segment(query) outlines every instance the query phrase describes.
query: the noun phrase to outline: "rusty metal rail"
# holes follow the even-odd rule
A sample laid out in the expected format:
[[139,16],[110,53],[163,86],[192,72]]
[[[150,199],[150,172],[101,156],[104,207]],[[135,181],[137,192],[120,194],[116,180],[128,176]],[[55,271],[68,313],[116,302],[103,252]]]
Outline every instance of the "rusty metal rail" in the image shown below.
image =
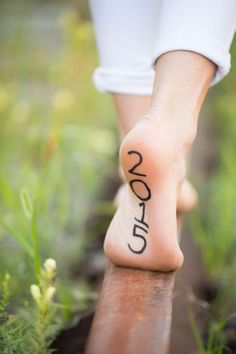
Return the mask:
[[162,273],[124,268],[109,264],[108,265],[105,276],[89,338],[87,345],[86,354],[165,354],[168,352],[172,312],[172,294],[175,276],[175,272]]

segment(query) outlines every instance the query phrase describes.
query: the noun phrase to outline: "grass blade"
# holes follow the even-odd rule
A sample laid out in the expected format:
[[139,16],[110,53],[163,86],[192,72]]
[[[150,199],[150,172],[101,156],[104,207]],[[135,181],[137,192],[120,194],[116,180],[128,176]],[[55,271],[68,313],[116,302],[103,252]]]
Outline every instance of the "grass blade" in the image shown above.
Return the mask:
[[18,242],[25,251],[32,257],[33,257],[33,250],[32,246],[22,234],[18,232],[15,228],[11,226],[1,219],[0,218],[0,223],[7,233]]
[[206,352],[204,346],[203,340],[202,340],[200,332],[198,328],[197,327],[196,321],[191,310],[189,310],[188,313],[191,326],[195,339],[201,354],[206,354]]

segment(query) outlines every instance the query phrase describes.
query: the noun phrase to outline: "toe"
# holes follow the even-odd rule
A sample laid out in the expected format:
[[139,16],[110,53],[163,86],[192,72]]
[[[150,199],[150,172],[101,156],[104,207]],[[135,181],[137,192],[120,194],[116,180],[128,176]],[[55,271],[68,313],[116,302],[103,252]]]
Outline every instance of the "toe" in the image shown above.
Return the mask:
[[198,196],[196,191],[192,185],[188,180],[184,180],[184,181],[180,189],[177,200],[177,207],[178,211],[183,212],[188,212],[192,210],[198,203]]

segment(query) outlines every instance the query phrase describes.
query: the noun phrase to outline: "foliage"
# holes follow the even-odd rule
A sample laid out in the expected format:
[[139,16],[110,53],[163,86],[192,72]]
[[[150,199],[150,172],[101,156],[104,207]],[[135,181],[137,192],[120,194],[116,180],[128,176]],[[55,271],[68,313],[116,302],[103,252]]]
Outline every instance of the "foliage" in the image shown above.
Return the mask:
[[0,352],[4,354],[14,353],[15,354],[23,354],[26,348],[25,346],[27,342],[26,328],[25,324],[21,323],[18,316],[9,315],[7,309],[9,298],[9,283],[10,277],[8,273],[5,273],[4,277],[0,281],[0,290],[1,294],[0,303]]
[[193,333],[197,344],[199,349],[199,353],[202,354],[223,354],[226,347],[225,344],[225,339],[223,333],[224,328],[227,324],[227,320],[222,320],[217,322],[213,320],[210,322],[209,329],[209,334],[206,343],[204,341],[201,334],[195,318],[192,312],[190,310],[189,313],[189,318]]
[[10,290],[9,286],[10,276],[7,272],[0,282],[0,290],[1,294],[0,303],[0,352],[3,354],[19,354],[23,353],[36,354],[50,354],[52,351],[50,345],[61,325],[56,315],[59,306],[54,302],[53,298],[57,289],[53,284],[55,280],[56,270],[56,262],[52,259],[47,259],[44,264],[44,266],[40,271],[38,285],[32,284],[30,288],[32,296],[37,305],[35,308],[31,302],[30,306],[25,304],[20,313],[14,314],[10,314],[8,307],[10,306],[9,302]]
[[[236,286],[235,282],[236,276],[236,235],[235,231],[236,215],[236,190],[235,186],[236,176],[235,142],[236,142],[236,98],[235,94],[236,78],[236,70],[235,65],[228,76],[217,87],[212,89],[207,104],[208,114],[203,117],[208,120],[208,126],[210,126],[210,139],[206,148],[211,151],[211,160],[209,160],[211,167],[208,172],[202,179],[197,181],[198,189],[200,193],[200,205],[196,212],[191,216],[191,225],[193,233],[201,249],[204,264],[212,282],[216,283],[217,289],[217,295],[210,307],[211,316],[208,339],[211,344],[210,349],[205,349],[205,344],[203,340],[198,338],[199,349],[204,346],[200,353],[222,353],[224,345],[221,340],[224,336],[225,318],[231,317],[230,313],[235,306]],[[236,45],[233,43],[232,52],[232,57],[235,57],[236,49]],[[196,335],[196,325],[194,331]],[[193,317],[191,321],[193,325]]]
[[[209,177],[207,183],[200,186],[200,198],[201,202],[200,209],[192,216],[192,225],[196,238],[201,246],[204,262],[209,273],[220,286],[221,290],[218,294],[222,301],[225,295],[228,299],[225,306],[229,306],[230,302],[234,300],[236,293],[236,287],[230,286],[235,278],[236,270],[236,260],[235,256],[236,248],[236,237],[234,225],[236,221],[236,192],[235,185],[236,175],[235,152],[236,130],[235,118],[236,110],[234,95],[231,92],[226,94],[214,97],[211,103],[217,113],[213,118],[218,120],[214,123],[212,120],[212,126],[215,127],[215,135],[217,143],[213,143],[213,147],[217,154],[217,163],[213,172]],[[228,80],[235,79],[229,76]]]
[[31,289],[31,293],[36,303],[35,316],[33,324],[33,333],[32,333],[30,346],[32,354],[46,354],[51,353],[50,346],[56,334],[58,329],[60,328],[58,319],[56,313],[58,308],[54,302],[53,299],[56,292],[55,282],[56,270],[56,264],[55,260],[51,259],[47,259],[44,263],[44,267],[40,271],[38,284],[32,284],[30,288]]
[[[97,197],[102,189],[104,178],[111,179],[114,169],[114,157],[116,150],[116,137],[112,118],[114,114],[109,96],[100,96],[93,87],[91,80],[92,71],[97,64],[93,32],[91,23],[80,19],[78,13],[62,3],[57,5],[56,17],[50,13],[50,4],[40,3],[41,15],[38,15],[38,3],[23,0],[15,3],[4,1],[0,3],[0,24],[2,36],[0,44],[0,72],[1,76],[0,93],[1,146],[0,153],[0,216],[1,278],[5,279],[4,274],[10,274],[10,287],[7,286],[7,304],[2,305],[0,312],[0,352],[4,354],[17,353],[31,353],[29,347],[36,353],[49,353],[49,344],[60,326],[71,320],[74,314],[88,306],[95,299],[94,290],[80,274],[81,265],[86,257],[89,244],[95,235],[88,231],[87,224],[88,218],[94,211],[109,212],[110,205],[97,202]],[[40,261],[48,258],[57,260],[58,277],[56,282],[52,279],[45,279],[45,270]],[[45,22],[49,20],[54,31],[52,37],[49,31],[46,37],[43,31]],[[30,28],[40,22],[44,25],[38,28]],[[39,41],[34,40],[36,33],[41,36]],[[33,303],[30,294],[30,283],[32,293],[35,303]],[[56,288],[56,303],[52,295]],[[39,21],[28,21],[36,16]],[[0,292],[4,298],[4,292],[2,286]],[[101,225],[103,231],[107,226]]]

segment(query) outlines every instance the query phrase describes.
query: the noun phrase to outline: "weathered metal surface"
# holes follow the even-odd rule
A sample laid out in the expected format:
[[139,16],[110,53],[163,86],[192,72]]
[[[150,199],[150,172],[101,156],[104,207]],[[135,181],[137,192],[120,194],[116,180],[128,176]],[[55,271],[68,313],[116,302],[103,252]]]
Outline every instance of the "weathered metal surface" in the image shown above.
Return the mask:
[[106,271],[103,285],[97,307],[87,346],[86,354],[165,354],[168,352],[171,323],[172,307],[172,293],[174,282],[175,272],[170,272],[166,273],[138,270],[119,267],[109,264]]

